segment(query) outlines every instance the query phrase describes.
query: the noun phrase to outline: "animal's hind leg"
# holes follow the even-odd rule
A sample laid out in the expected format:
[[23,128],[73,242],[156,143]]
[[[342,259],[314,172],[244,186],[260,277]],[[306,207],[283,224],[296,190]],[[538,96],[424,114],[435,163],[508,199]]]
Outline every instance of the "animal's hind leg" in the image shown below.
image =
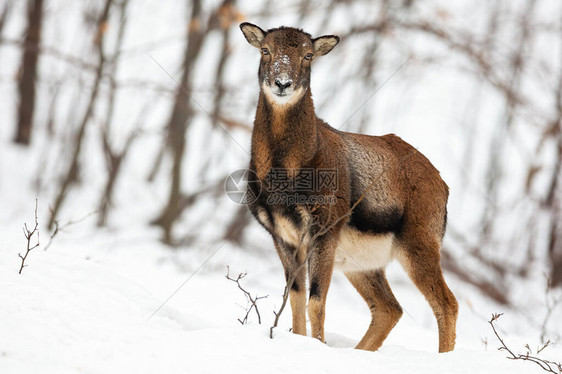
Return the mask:
[[396,324],[402,315],[402,309],[392,292],[386,278],[384,269],[361,272],[345,272],[346,276],[368,304],[372,315],[372,320],[367,331],[364,336],[355,348],[374,351],[378,349]]
[[440,245],[437,243],[430,245],[422,246],[420,242],[416,244],[406,247],[404,252],[399,256],[399,260],[405,270],[414,283],[423,294],[433,310],[435,316],[437,320],[439,332],[439,352],[448,352],[454,349],[456,334],[456,323],[458,311],[458,304],[455,297],[445,282],[440,265]]

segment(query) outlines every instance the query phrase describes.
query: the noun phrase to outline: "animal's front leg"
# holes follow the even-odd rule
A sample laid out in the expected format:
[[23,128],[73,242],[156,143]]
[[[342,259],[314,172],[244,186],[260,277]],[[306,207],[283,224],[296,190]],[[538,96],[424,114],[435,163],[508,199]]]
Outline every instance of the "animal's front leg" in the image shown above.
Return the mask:
[[292,330],[294,334],[307,335],[306,326],[306,267],[304,263],[304,252],[298,251],[294,247],[280,241],[275,240],[275,246],[283,265],[285,273],[286,282],[293,280],[291,287],[289,291],[289,295],[292,313]]
[[290,299],[292,314],[292,329],[293,333],[303,335],[307,335],[306,326],[306,295],[305,284],[304,279],[305,269],[303,269],[303,281],[301,282],[293,283],[293,286],[290,291]]
[[309,263],[310,295],[308,306],[308,313],[311,325],[312,336],[324,342],[324,326],[326,298],[333,271],[336,244],[332,238],[325,238],[315,247],[310,250],[314,251],[310,254]]

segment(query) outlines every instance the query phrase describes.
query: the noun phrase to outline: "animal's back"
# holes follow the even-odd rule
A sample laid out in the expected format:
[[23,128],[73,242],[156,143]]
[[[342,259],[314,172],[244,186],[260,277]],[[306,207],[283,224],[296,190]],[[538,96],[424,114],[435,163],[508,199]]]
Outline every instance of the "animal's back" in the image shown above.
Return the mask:
[[408,229],[421,229],[434,233],[441,239],[444,233],[446,216],[446,206],[448,198],[448,187],[433,164],[419,151],[396,135],[373,136],[351,133],[341,133],[346,140],[349,159],[358,161],[349,164],[353,174],[352,183],[352,200],[356,201],[364,193],[363,200],[368,202],[371,206],[387,212],[391,220],[387,224],[394,224],[393,231],[397,234],[402,233]]

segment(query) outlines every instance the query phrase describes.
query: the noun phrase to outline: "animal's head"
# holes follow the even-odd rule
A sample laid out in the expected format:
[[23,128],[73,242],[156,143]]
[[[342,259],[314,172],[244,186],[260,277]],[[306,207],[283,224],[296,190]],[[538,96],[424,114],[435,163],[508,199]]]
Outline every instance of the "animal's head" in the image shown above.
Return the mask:
[[240,28],[249,43],[260,50],[261,58],[258,76],[261,88],[267,98],[272,104],[281,105],[292,105],[300,99],[309,87],[311,71],[310,67],[313,60],[330,52],[339,43],[339,37],[331,35],[322,36],[314,39],[307,33],[295,28],[283,27],[266,31],[251,23],[241,23]]

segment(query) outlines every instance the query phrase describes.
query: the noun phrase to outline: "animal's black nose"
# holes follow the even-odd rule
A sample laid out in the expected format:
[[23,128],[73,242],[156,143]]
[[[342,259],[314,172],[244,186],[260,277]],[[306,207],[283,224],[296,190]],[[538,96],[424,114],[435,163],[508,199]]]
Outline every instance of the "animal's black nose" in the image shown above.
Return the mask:
[[289,79],[287,80],[281,80],[277,78],[276,77],[275,82],[276,86],[279,88],[282,93],[286,88],[287,88],[291,86],[292,82],[293,81]]

